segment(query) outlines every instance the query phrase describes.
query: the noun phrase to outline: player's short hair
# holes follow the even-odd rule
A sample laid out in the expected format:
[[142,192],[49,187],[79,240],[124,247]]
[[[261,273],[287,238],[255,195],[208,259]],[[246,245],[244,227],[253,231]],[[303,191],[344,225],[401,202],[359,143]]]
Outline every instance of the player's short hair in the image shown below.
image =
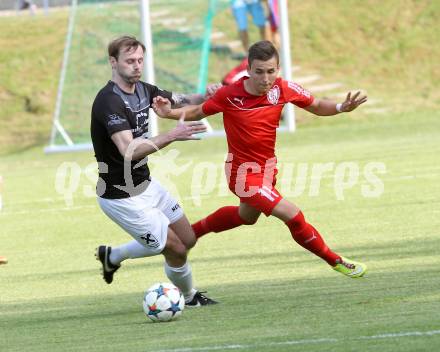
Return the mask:
[[277,50],[271,41],[264,40],[255,43],[249,48],[248,57],[248,61],[249,67],[251,67],[252,61],[256,60],[267,61],[276,56],[277,64],[279,64],[279,55]]
[[138,40],[133,36],[131,36],[125,35],[127,36],[122,36],[115,39],[110,42],[108,46],[108,56],[116,58],[117,61],[119,56],[119,55],[122,49],[126,48],[125,51],[128,51],[132,49],[136,50],[139,46],[141,46],[144,53],[145,53],[146,49],[143,43]]

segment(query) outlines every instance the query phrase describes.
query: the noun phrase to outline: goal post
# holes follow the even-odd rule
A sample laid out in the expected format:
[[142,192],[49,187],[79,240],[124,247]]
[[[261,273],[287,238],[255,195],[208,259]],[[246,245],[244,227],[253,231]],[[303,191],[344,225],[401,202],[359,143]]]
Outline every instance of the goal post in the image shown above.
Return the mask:
[[[288,17],[288,11],[287,0],[279,0],[279,7],[278,9],[279,13],[280,23],[281,51],[281,61],[282,77],[286,80],[291,81],[292,79],[291,55],[290,46],[290,35]],[[294,132],[296,128],[296,124],[294,106],[291,104],[286,104],[284,108],[283,114],[285,122],[285,128],[290,132]]]
[[[78,150],[78,143],[76,146],[60,122],[60,114],[63,95],[63,91],[70,51],[73,31],[77,6],[77,0],[72,0],[68,23],[68,26],[65,43],[59,81],[57,92],[56,102],[49,144],[45,149],[45,153],[71,151]],[[57,145],[55,141],[58,133],[64,142]],[[80,146],[80,149],[89,149],[89,142],[85,146]]]
[[[154,85],[156,84],[153,55],[147,53],[153,53],[153,47],[150,14],[150,0],[140,0],[140,12],[141,22],[142,40],[146,48],[147,55],[144,61],[144,71],[145,81]],[[212,29],[212,20],[216,10],[217,0],[209,0],[209,7],[204,22],[204,30],[203,41],[200,60],[200,65],[197,89],[197,93],[203,94],[206,90],[208,74],[208,67],[210,47],[210,40]],[[150,123],[149,136],[155,136],[159,134],[158,118],[154,111],[150,110],[149,117]],[[202,119],[203,122],[207,128],[207,132],[212,134],[214,130],[206,119]]]
[[[225,73],[232,68],[230,55],[222,57],[211,49],[211,40],[215,18],[221,19],[220,26],[226,21],[233,25],[232,15],[229,8],[229,0],[192,0],[190,7],[188,0],[173,0],[161,1],[139,0],[135,1],[123,0],[71,0],[71,5],[52,127],[49,144],[45,149],[46,153],[92,150],[89,127],[91,106],[97,93],[109,78],[109,65],[105,49],[109,41],[120,35],[129,34],[140,37],[147,47],[147,53],[144,65],[144,80],[165,89],[181,93],[204,93],[208,79],[220,81],[221,77],[212,78],[211,72],[213,67],[218,71]],[[279,0],[279,9],[281,22],[280,29],[282,42],[281,57],[283,77],[289,80],[291,75],[287,4],[287,0]],[[225,134],[220,119],[204,120],[208,130],[205,136],[220,136]],[[294,107],[287,105],[284,112],[283,125],[280,130],[295,131]],[[159,119],[150,110],[150,136],[158,135],[160,128],[169,128],[169,122]]]

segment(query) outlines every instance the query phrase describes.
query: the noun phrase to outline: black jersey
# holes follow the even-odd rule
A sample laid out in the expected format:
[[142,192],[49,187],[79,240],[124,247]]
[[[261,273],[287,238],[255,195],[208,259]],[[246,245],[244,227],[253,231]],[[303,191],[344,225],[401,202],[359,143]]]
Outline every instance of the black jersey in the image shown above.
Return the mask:
[[[130,130],[134,138],[141,137],[147,138],[149,123],[149,111],[154,97],[161,96],[168,98],[173,104],[171,92],[162,90],[157,87],[144,82],[136,82],[134,94],[127,93],[121,90],[115,82],[109,81],[107,85],[98,92],[93,104],[91,118],[91,136],[96,159],[99,167],[99,180],[97,186],[97,194],[103,198],[116,199],[125,198],[139,194],[145,190],[150,176],[150,172],[147,164],[136,166],[140,161],[132,161],[131,164],[125,165],[126,170],[124,176],[124,159],[117,147],[111,139],[111,135],[119,131]],[[129,179],[126,184],[127,177],[131,177],[132,183]]]

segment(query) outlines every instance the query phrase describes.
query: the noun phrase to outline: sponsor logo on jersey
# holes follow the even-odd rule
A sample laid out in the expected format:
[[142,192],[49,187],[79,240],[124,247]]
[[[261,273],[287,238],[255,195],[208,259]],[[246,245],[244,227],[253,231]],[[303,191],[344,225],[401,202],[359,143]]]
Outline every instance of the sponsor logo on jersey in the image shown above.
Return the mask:
[[306,98],[310,98],[311,95],[309,91],[306,90],[296,83],[294,82],[289,81],[288,83],[288,87],[293,90],[297,93],[306,97]]
[[140,236],[140,239],[144,240],[147,246],[154,248],[158,248],[159,246],[159,242],[154,235],[148,232],[149,233],[144,234]]
[[234,98],[233,99],[233,100],[239,102],[241,105],[242,107],[244,104],[244,97],[240,98],[236,97]]
[[110,126],[118,125],[122,124],[127,121],[127,120],[121,117],[117,114],[110,114],[112,115],[108,115],[108,120],[107,125]]
[[136,114],[136,118],[138,119],[142,117],[148,117],[148,113],[146,112],[141,112]]
[[268,91],[267,95],[267,99],[271,104],[276,105],[278,102],[280,95],[280,90],[278,86],[279,85],[276,85]]
[[136,135],[137,138],[139,136],[136,134],[141,134],[146,132],[147,130],[148,132],[148,109],[147,112],[140,112],[136,114],[136,128],[132,129],[132,133]]

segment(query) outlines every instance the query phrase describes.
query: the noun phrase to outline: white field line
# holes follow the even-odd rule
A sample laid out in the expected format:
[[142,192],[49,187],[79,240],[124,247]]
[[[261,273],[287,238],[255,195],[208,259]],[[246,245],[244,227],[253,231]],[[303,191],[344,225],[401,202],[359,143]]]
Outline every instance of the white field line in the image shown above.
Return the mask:
[[360,90],[361,94],[368,94],[367,91],[364,90],[359,88],[360,89],[347,89],[347,91],[346,92],[342,92],[334,94],[334,97],[341,98],[346,98],[346,97],[349,91],[350,92],[354,93]]
[[211,35],[211,40],[220,39],[225,37],[225,33],[218,31],[217,32],[213,32]]
[[376,114],[381,114],[386,113],[390,111],[390,109],[386,108],[368,108],[367,106],[364,110],[365,113]]
[[188,20],[185,18],[171,18],[167,19],[162,19],[159,21],[158,21],[154,23],[159,23],[163,25],[164,26],[169,26],[182,25]]
[[[383,100],[369,97],[366,103],[363,104],[364,107],[373,107],[379,104],[383,104]],[[330,97],[334,99],[345,99],[349,91],[347,89],[347,92],[339,94],[331,94]],[[364,94],[363,92],[362,94]]]
[[[380,99],[370,98],[368,98],[367,102],[363,105],[368,106],[375,105],[383,103],[384,102]],[[346,95],[346,93],[344,97],[345,99]]]
[[331,84],[326,84],[314,86],[307,87],[307,89],[313,93],[314,93],[322,92],[332,90],[339,88],[344,85],[341,83],[329,83]]
[[231,49],[233,49],[241,46],[242,45],[241,41],[237,40],[234,41],[230,41],[225,44]]
[[43,209],[34,209],[15,211],[0,211],[0,216],[11,215],[36,214],[39,213],[57,212],[62,211],[72,211],[81,209],[92,208],[98,208],[98,205],[83,205],[81,206],[62,207]]
[[[386,176],[383,174],[381,174],[381,178],[384,182],[386,181],[409,180],[425,178],[431,178],[438,177],[440,173],[420,173],[422,174],[414,175],[390,176]],[[336,175],[332,174],[325,174],[318,177],[314,176],[307,175],[306,177],[300,177],[292,176],[292,180],[298,181],[304,181],[320,179],[334,179]],[[283,181],[284,176],[283,176],[282,171],[277,177],[277,186],[279,186]],[[191,187],[194,189],[200,189],[204,188],[204,185],[195,185]],[[217,185],[213,189],[215,190],[224,185],[222,179],[222,183],[217,182]],[[385,174],[391,174],[388,170]],[[361,183],[366,181],[358,181]],[[361,176],[361,171],[360,174]]]
[[[60,210],[64,211],[75,210],[85,208],[91,208],[96,207],[93,205],[82,205],[84,206],[70,207],[57,207],[38,210],[37,209],[18,211],[0,211],[0,214],[8,215],[19,214],[30,214],[32,213],[58,211]],[[427,174],[397,176],[393,177],[387,177],[383,174],[381,179],[384,183],[401,180],[428,179],[439,177],[439,173],[425,173]],[[3,207],[8,206],[8,207],[13,206],[30,204],[41,203],[66,203],[63,197],[59,197],[57,198],[46,198],[34,200],[7,202],[3,201]],[[189,196],[184,196],[180,198],[183,200],[189,200],[201,198],[208,198],[212,197],[212,194],[219,190],[219,188],[225,186],[218,184],[211,190],[209,194],[202,193],[200,194]],[[316,179],[316,177],[294,177],[292,178],[297,182],[307,181],[309,180]],[[320,179],[333,179],[335,175],[322,175]],[[278,177],[278,189],[282,189],[282,177]],[[197,185],[193,188],[197,190],[202,189],[203,185]],[[362,180],[358,182],[359,185],[366,184],[368,182]],[[228,189],[228,195],[233,195],[229,191]],[[89,198],[96,198],[94,195]],[[220,197],[217,194],[216,197]],[[82,200],[85,197],[81,197]]]
[[167,16],[170,12],[169,10],[159,10],[161,11],[156,11],[150,12],[150,18],[155,18]]
[[51,203],[64,202],[64,198],[63,197],[60,197],[56,198],[46,198],[31,200],[16,201],[12,202],[8,202],[8,204],[13,205],[33,204],[36,203]]
[[431,331],[420,331],[404,332],[381,334],[378,335],[362,336],[350,338],[325,338],[315,339],[293,340],[281,342],[250,344],[241,344],[219,345],[214,346],[178,348],[174,349],[157,350],[156,352],[199,352],[206,351],[229,350],[233,350],[248,349],[252,350],[258,348],[295,345],[308,345],[324,343],[338,343],[348,341],[373,340],[386,339],[398,339],[406,337],[421,337],[438,335],[440,334],[440,330],[433,330]]
[[293,78],[293,81],[297,83],[302,85],[317,81],[318,80],[322,77],[321,76],[317,74],[313,74],[315,75],[303,76],[298,76]]
[[187,33],[191,32],[191,28],[189,27],[181,27],[176,30],[180,33]]

